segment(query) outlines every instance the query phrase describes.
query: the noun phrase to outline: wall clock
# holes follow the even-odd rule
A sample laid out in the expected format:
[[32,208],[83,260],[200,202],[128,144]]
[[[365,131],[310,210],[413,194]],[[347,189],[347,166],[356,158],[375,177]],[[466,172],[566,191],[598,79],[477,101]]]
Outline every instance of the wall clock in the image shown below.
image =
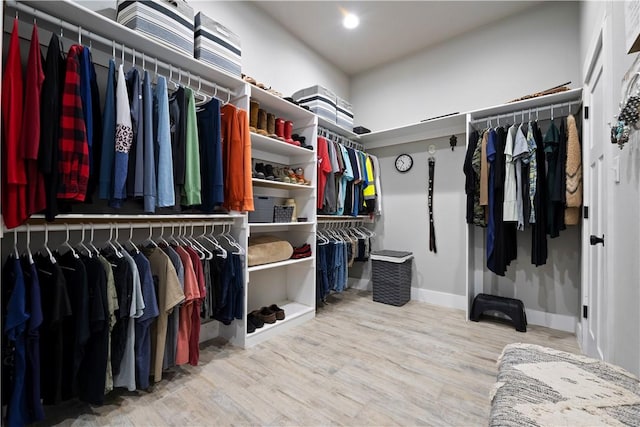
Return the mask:
[[412,167],[413,165],[413,161],[412,157],[408,154],[401,154],[396,158],[395,162],[395,166],[398,171],[402,173],[408,172]]

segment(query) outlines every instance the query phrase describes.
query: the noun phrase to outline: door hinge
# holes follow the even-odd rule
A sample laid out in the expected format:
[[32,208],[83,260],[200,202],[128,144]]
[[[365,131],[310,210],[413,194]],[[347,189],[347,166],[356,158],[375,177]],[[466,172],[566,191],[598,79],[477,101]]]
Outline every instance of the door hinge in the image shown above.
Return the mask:
[[587,206],[583,206],[583,217],[584,219],[588,219],[589,217],[589,207]]
[[588,119],[589,117],[589,108],[590,107],[586,106],[584,108],[584,119]]
[[583,306],[583,318],[587,319],[588,317],[588,306],[584,305]]

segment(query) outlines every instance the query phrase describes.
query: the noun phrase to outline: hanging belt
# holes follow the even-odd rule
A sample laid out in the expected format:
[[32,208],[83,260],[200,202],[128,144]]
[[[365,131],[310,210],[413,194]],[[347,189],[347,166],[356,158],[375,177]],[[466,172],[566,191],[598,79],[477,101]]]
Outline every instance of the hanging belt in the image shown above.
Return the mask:
[[428,161],[429,167],[428,195],[428,199],[429,217],[430,225],[429,248],[430,252],[437,253],[435,231],[433,211],[433,187],[435,164],[435,158],[430,157]]

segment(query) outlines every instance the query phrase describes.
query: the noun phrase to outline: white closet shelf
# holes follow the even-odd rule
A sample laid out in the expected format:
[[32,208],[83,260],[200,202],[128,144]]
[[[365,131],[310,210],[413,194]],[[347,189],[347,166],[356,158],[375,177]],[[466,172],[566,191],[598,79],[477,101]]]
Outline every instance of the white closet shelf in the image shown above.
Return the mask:
[[344,215],[317,215],[317,221],[319,222],[342,221],[369,221],[370,219],[369,215],[360,215],[356,216]]
[[283,301],[276,304],[285,311],[285,319],[278,321],[272,324],[265,323],[263,327],[257,329],[252,333],[246,335],[246,346],[249,347],[267,339],[269,335],[277,330],[279,334],[282,329],[288,328],[307,320],[306,317],[313,317],[315,311],[314,307],[308,306],[297,302]]
[[460,113],[453,115],[417,123],[410,125],[383,130],[361,135],[360,142],[364,145],[366,149],[372,149],[385,147],[443,137],[448,137],[455,134],[462,134],[466,132],[466,113]]
[[263,187],[285,189],[306,189],[313,190],[316,188],[311,185],[306,185],[287,183],[257,178],[253,178],[252,182],[254,186]]
[[[191,56],[175,50],[125,26],[69,0],[50,1],[42,0],[24,2],[30,8],[34,8],[52,16],[64,17],[65,21],[83,28],[101,36],[115,41],[116,50],[124,44],[127,48],[146,53],[148,62],[152,65],[152,57],[180,68],[184,73],[188,71],[203,78],[214,82],[237,92],[241,92],[246,83],[239,78],[220,71],[198,60]],[[111,45],[107,49],[111,51]]]
[[[315,114],[292,103],[270,93],[254,85],[250,85],[251,91],[251,98],[259,102],[261,108],[267,111],[267,113],[271,113],[286,120],[290,120],[294,122],[293,129],[296,134],[295,129],[299,129],[301,125],[307,126],[314,118]],[[298,121],[302,121],[306,123],[298,123]]]
[[337,125],[336,123],[330,121],[324,117],[318,116],[318,126],[329,130],[333,132],[355,141],[359,141],[361,137],[360,135],[355,133],[350,130]]
[[[549,105],[565,103],[580,100],[582,95],[582,88],[577,88],[562,92],[557,93],[524,100],[471,111],[469,113],[471,120],[505,114],[515,111],[519,111],[533,109]],[[531,112],[535,115],[535,110]]]
[[306,221],[308,222],[296,222],[274,223],[249,223],[250,228],[255,229],[265,230],[273,228],[288,227],[299,227],[310,226],[314,225],[314,222]]
[[251,132],[251,137],[252,149],[268,152],[270,153],[288,156],[314,156],[315,152],[311,150],[281,141],[277,139]]
[[[158,222],[166,220],[170,221],[189,220],[233,220],[244,216],[241,214],[154,214],[104,214],[82,213],[76,214],[60,214],[56,216],[55,221],[49,224],[54,225],[58,222],[63,222],[67,220],[101,221],[106,221],[110,220],[117,221],[153,221]],[[34,214],[29,218],[33,220],[44,220],[44,215],[40,214]]]
[[290,259],[283,261],[278,262],[259,265],[248,267],[248,271],[249,273],[257,271],[286,267],[292,265],[308,262],[314,260],[315,257],[313,255],[307,258],[297,259]]

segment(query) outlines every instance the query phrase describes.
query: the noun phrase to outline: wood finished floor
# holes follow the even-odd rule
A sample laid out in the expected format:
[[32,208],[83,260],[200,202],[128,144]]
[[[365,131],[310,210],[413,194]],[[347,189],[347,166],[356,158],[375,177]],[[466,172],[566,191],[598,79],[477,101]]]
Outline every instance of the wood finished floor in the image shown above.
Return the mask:
[[179,368],[150,392],[121,393],[110,398],[104,406],[92,407],[76,402],[48,411],[47,425],[96,425],[175,426],[272,425],[320,426],[325,425],[375,426],[401,425],[472,426],[488,425],[489,392],[496,378],[496,361],[505,345],[514,342],[536,343],[571,352],[580,352],[572,334],[529,325],[527,333],[517,333],[511,325],[488,322],[464,322],[464,312],[412,301],[400,308],[372,302],[370,292],[348,291],[332,298],[332,303],[319,310],[316,319],[254,348],[241,350],[218,340],[202,345],[200,366]]

